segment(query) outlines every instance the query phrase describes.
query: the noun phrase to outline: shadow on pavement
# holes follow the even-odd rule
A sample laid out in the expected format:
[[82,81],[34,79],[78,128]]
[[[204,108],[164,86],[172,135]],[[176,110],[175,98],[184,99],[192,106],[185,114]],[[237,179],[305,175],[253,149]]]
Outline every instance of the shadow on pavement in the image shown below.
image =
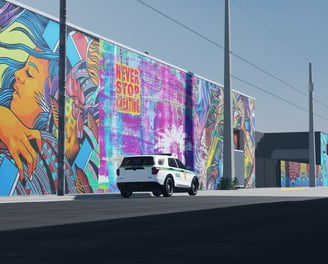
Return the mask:
[[0,263],[119,263],[233,263],[295,263],[300,262],[323,263],[327,258],[328,198],[315,200],[271,203],[169,214],[111,220],[49,227],[0,232]]
[[[86,200],[95,199],[99,200],[112,199],[122,199],[122,197],[120,193],[113,193],[109,194],[88,194],[78,195],[74,196],[74,200]],[[153,197],[150,193],[133,193],[133,198],[142,198]]]

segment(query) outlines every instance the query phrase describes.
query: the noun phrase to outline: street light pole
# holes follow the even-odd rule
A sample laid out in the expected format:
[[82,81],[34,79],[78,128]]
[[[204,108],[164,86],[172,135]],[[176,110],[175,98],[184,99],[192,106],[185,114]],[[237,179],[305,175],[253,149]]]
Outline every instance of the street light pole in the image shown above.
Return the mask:
[[235,177],[235,172],[233,150],[233,142],[232,111],[232,101],[231,78],[231,64],[230,31],[230,0],[225,0],[225,28],[224,67],[224,139],[223,162],[223,178],[227,183],[227,188],[230,189],[232,188],[232,181]]
[[61,196],[65,194],[65,123],[66,119],[65,114],[65,101],[66,91],[65,87],[66,71],[66,14],[66,0],[60,0],[60,26],[59,61],[59,114],[58,137],[58,186],[57,195]]
[[309,173],[310,187],[316,187],[316,164],[315,143],[314,124],[313,117],[313,93],[312,72],[312,66],[310,62],[309,64]]

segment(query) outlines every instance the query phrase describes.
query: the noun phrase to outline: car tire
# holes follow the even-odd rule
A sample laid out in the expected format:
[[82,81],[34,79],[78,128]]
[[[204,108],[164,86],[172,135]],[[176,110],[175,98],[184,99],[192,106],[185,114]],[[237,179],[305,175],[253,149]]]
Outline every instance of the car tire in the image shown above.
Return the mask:
[[130,191],[121,191],[121,196],[125,198],[129,198],[132,194],[132,192]]
[[162,192],[158,191],[153,191],[152,194],[157,197],[161,196]]
[[188,190],[188,194],[191,195],[196,195],[198,191],[199,186],[198,181],[196,178],[193,178],[190,189]]
[[162,191],[164,197],[171,197],[173,193],[174,185],[173,179],[171,177],[167,177],[164,183],[163,189],[163,193]]

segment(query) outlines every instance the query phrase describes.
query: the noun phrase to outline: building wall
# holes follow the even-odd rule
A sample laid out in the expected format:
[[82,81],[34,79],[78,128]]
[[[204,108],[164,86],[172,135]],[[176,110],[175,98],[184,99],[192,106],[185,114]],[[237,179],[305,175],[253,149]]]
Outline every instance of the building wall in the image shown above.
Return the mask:
[[321,132],[320,135],[320,157],[321,171],[323,184],[324,186],[328,186],[328,164],[327,159],[328,161],[328,155],[327,150],[328,150],[327,146],[328,142],[328,135],[324,133]]
[[[305,163],[286,161],[280,161],[281,177],[281,187],[292,187],[309,186],[309,164]],[[317,186],[328,186],[328,177],[327,170],[328,172],[327,155],[327,143],[328,135],[324,133],[320,132],[315,134],[319,136],[318,144],[316,144],[316,151],[317,155],[316,160],[321,162],[316,165],[316,182]]]
[[280,160],[256,158],[256,187],[280,187],[281,185]]
[[[58,76],[59,62],[59,24],[45,17],[0,0],[0,74],[1,78],[0,105],[0,195],[16,195],[55,194],[57,189],[58,151],[58,98],[59,80]],[[99,39],[87,35],[68,26],[67,49],[66,112],[65,138],[65,184],[67,193],[82,193],[99,192],[98,178],[99,162]]]
[[[67,48],[67,58],[65,148],[65,184],[68,193],[117,192],[115,171],[123,155],[171,152],[197,173],[203,189],[216,189],[222,173],[223,143],[223,87],[138,53],[133,52],[107,41],[68,27]],[[58,23],[48,18],[0,0],[0,77],[0,195],[55,194],[57,189],[58,147],[58,63],[59,27]],[[233,111],[235,128],[243,131],[245,159],[245,187],[255,187],[255,144],[254,139],[255,123],[254,100],[246,96],[233,92]]]
[[[307,163],[302,163],[286,161],[280,161],[281,181],[281,187],[308,187],[309,185],[309,164]],[[316,182],[317,186],[328,186],[324,184],[324,183],[322,175],[322,168],[320,165],[316,165]]]
[[[100,127],[104,141],[101,148],[101,180],[110,183],[109,189],[116,192],[115,177],[115,171],[124,155],[156,153],[173,153],[185,163],[187,167],[195,171],[200,178],[202,189],[216,189],[222,173],[223,143],[223,87],[142,55],[132,52],[106,41],[100,41],[101,56],[101,90],[102,103],[100,113],[104,120]],[[233,96],[234,106],[234,123],[235,127],[244,131],[245,139],[245,186],[253,187],[255,179],[254,158],[254,100],[234,92]],[[121,87],[126,86],[126,91]]]

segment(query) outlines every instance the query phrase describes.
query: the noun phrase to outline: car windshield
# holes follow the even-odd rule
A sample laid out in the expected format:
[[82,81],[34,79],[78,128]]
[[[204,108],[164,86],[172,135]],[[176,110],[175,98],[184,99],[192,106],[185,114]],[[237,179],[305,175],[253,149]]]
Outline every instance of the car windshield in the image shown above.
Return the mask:
[[153,157],[149,156],[142,156],[138,157],[127,157],[123,159],[121,166],[132,166],[149,165],[154,165],[154,161]]

